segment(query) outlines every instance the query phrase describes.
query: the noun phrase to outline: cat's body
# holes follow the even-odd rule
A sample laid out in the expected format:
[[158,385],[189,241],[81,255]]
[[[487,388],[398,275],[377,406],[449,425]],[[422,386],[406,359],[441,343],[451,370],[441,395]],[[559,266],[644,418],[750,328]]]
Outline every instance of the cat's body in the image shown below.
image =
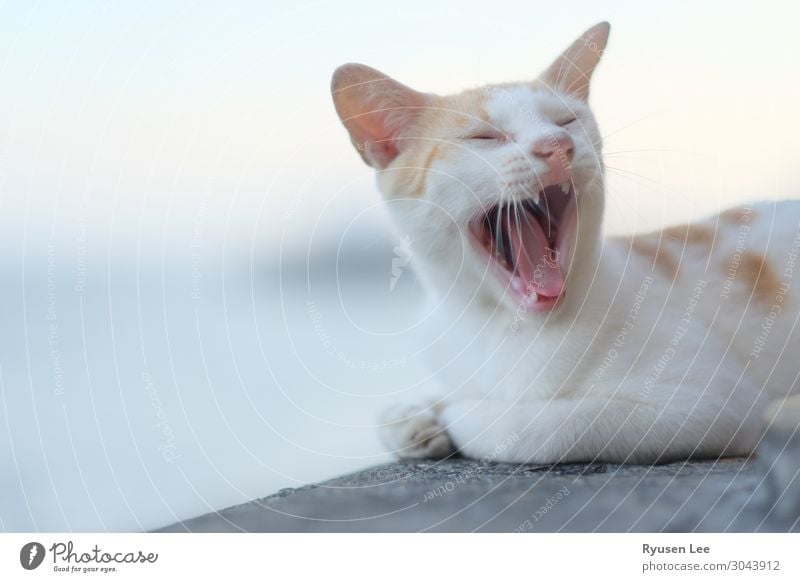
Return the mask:
[[[800,202],[755,205],[743,211],[734,210],[694,225],[692,229],[673,228],[632,239],[606,239],[590,290],[568,314],[540,327],[525,326],[525,313],[439,313],[443,330],[457,319],[461,322],[439,344],[435,365],[447,388],[439,405],[440,421],[463,452],[473,457],[542,462],[597,459],[629,462],[750,453],[759,439],[765,404],[792,392],[800,366],[791,355],[800,353],[800,332],[790,333],[798,325],[798,304],[790,263],[800,258]],[[495,455],[494,447],[509,437],[515,443]]]
[[364,159],[378,169],[378,186],[390,201],[397,228],[414,241],[414,265],[430,290],[442,331],[430,350],[443,392],[430,400],[396,406],[384,416],[383,440],[403,456],[443,456],[457,450],[473,458],[525,462],[591,461],[648,462],[693,457],[751,453],[761,436],[766,403],[791,394],[799,368],[800,334],[791,334],[800,313],[792,279],[800,253],[800,203],[763,204],[729,211],[698,224],[625,239],[600,238],[604,193],[600,135],[587,104],[589,78],[605,45],[609,27],[601,23],[582,36],[535,82],[480,88],[449,98],[417,93],[361,65],[345,65],[334,76],[334,97],[339,113]]

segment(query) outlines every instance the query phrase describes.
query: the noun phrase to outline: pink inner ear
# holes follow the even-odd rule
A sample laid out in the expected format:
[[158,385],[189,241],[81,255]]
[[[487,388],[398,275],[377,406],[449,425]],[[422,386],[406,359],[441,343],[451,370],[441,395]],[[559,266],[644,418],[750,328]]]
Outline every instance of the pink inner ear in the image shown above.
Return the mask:
[[335,106],[357,149],[367,163],[375,168],[385,168],[399,153],[402,147],[402,140],[397,140],[408,128],[428,101],[428,96],[413,90],[364,65],[345,65],[336,71],[333,80],[333,94]]
[[392,138],[386,141],[372,142],[373,143],[367,142],[368,154],[370,158],[374,159],[377,163],[378,167],[384,168],[396,158],[399,153],[396,143]]
[[370,165],[382,168],[386,166],[400,153],[395,140],[397,132],[392,130],[389,120],[389,110],[373,110],[374,112],[358,114],[345,122],[355,146]]

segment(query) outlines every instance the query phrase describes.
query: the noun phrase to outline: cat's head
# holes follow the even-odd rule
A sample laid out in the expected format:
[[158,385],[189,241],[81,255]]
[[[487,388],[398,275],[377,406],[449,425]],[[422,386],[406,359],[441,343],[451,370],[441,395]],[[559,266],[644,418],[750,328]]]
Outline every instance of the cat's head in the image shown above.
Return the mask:
[[587,102],[590,78],[606,44],[610,26],[601,22],[582,35],[543,73],[533,81],[486,86],[446,96],[418,92],[363,64],[345,64],[333,74],[332,89],[336,109],[364,161],[377,170],[378,184],[400,233],[411,240],[414,264],[426,281],[442,292],[453,293],[470,303],[549,315],[577,302],[589,286],[598,254],[604,193],[600,134]]

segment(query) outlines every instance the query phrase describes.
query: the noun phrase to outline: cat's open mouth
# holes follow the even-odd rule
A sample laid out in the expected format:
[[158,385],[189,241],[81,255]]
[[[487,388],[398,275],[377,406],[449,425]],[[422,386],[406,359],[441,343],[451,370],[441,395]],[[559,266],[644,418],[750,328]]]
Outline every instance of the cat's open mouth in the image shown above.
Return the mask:
[[520,304],[537,311],[547,311],[553,309],[565,293],[565,280],[567,253],[577,216],[574,187],[570,184],[555,184],[542,189],[537,196],[520,201],[499,204],[490,208],[471,222],[470,229],[473,238],[479,248],[488,255],[491,270],[498,276],[508,292]]

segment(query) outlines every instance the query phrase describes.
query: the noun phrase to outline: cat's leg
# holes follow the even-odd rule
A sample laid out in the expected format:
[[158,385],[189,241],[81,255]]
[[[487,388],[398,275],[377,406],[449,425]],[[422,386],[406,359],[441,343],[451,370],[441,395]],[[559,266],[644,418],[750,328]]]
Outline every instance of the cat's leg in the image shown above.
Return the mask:
[[389,408],[382,413],[379,420],[379,435],[384,445],[392,452],[402,458],[443,458],[453,453],[455,449],[449,436],[439,421],[442,405],[433,400],[426,400],[416,403],[399,403]]
[[732,401],[719,398],[681,399],[666,405],[656,402],[638,402],[630,399],[588,397],[581,399],[554,399],[547,401],[522,401],[514,403],[498,400],[459,401],[448,404],[440,417],[456,448],[468,457],[501,461],[542,463],[603,461],[612,462],[647,463],[696,457],[715,457],[723,455],[745,455],[751,453],[761,434],[763,408],[755,404],[756,398]]

